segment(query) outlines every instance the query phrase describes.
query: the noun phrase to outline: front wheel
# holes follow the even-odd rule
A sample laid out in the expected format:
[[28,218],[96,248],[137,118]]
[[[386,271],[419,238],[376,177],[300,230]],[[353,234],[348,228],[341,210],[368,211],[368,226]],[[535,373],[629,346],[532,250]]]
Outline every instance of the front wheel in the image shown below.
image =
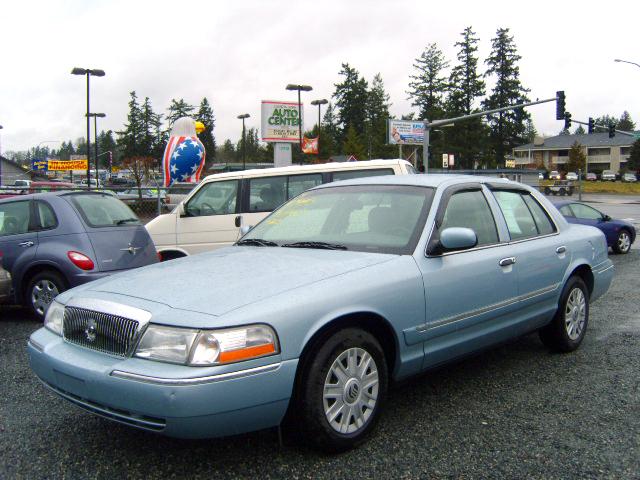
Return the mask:
[[44,271],[37,274],[30,280],[27,291],[27,303],[34,315],[39,319],[43,319],[49,306],[55,297],[67,289],[65,280],[61,275],[53,271]]
[[578,348],[584,338],[588,324],[589,310],[589,292],[583,280],[577,276],[572,276],[567,282],[561,295],[559,305],[553,320],[539,331],[541,340],[550,350],[558,352],[569,352]]
[[631,247],[631,239],[629,233],[625,230],[621,230],[619,234],[615,244],[613,245],[613,249],[615,253],[622,254],[627,254]]
[[350,449],[363,442],[370,434],[376,425],[386,397],[388,382],[388,375],[384,352],[375,337],[363,330],[355,328],[348,328],[334,333],[321,345],[307,364],[302,379],[298,401],[298,407],[307,439],[323,450],[336,452]]

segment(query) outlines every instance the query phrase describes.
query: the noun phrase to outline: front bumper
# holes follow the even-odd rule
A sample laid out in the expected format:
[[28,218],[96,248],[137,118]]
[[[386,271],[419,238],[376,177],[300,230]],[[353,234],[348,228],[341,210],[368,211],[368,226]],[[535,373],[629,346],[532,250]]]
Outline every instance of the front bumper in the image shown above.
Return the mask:
[[70,344],[48,330],[42,328],[32,334],[28,346],[31,367],[42,382],[59,395],[84,409],[107,418],[139,428],[181,438],[204,438],[224,436],[271,427],[280,424],[289,404],[298,360],[279,361],[276,357],[261,360],[270,364],[244,366],[238,371],[238,365],[200,368],[166,364],[137,358],[117,358]]

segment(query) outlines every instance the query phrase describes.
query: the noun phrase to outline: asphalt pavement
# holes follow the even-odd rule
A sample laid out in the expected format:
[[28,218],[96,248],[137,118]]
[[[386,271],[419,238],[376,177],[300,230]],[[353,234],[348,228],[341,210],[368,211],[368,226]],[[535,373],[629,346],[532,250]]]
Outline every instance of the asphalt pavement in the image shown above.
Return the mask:
[[28,365],[25,346],[30,333],[41,326],[21,309],[4,306],[0,311],[0,479],[153,478],[324,478],[328,479],[385,478],[640,478],[640,312],[640,252],[634,251],[624,256],[612,256],[617,272],[609,294],[592,305],[587,337],[578,352],[562,355],[548,353],[534,334],[425,375],[396,388],[390,394],[387,410],[370,442],[353,451],[332,457],[315,452],[286,434],[281,448],[275,429],[228,438],[196,441],[171,439],[141,431],[88,414],[48,392],[36,379]]

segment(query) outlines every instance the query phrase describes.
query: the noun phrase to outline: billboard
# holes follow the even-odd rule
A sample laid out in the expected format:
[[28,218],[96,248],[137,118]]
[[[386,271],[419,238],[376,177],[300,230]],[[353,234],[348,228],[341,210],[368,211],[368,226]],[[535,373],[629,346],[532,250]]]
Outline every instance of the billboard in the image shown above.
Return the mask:
[[284,142],[299,143],[299,125],[305,126],[303,117],[304,113],[302,103],[300,106],[300,116],[299,113],[299,106],[297,102],[287,102],[263,100],[261,108],[261,126],[262,140],[266,142]]
[[410,121],[390,119],[388,121],[388,144],[394,145],[398,144],[417,145],[422,145],[424,140],[424,123],[420,121]]
[[30,168],[34,171],[47,171],[48,169],[48,161],[46,160],[32,159],[32,168]]
[[86,170],[88,167],[88,163],[86,159],[82,160],[71,160],[67,161],[55,160],[48,160],[48,170],[51,171],[81,170]]

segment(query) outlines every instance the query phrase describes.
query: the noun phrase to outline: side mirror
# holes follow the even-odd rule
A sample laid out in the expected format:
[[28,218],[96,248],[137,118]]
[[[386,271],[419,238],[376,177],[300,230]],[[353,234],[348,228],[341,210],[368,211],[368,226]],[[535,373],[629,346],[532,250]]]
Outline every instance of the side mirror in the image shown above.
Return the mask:
[[444,229],[440,234],[440,243],[445,250],[458,250],[472,248],[477,245],[477,236],[473,229],[460,227],[452,227]]
[[610,221],[611,219],[611,217],[610,216],[605,214],[604,216],[603,214],[603,221]]
[[247,234],[253,227],[254,226],[248,225],[244,225],[240,227],[240,235],[243,236]]
[[186,213],[186,211],[184,203],[180,203],[176,208],[177,208],[177,212],[180,217],[184,217],[187,216]]

